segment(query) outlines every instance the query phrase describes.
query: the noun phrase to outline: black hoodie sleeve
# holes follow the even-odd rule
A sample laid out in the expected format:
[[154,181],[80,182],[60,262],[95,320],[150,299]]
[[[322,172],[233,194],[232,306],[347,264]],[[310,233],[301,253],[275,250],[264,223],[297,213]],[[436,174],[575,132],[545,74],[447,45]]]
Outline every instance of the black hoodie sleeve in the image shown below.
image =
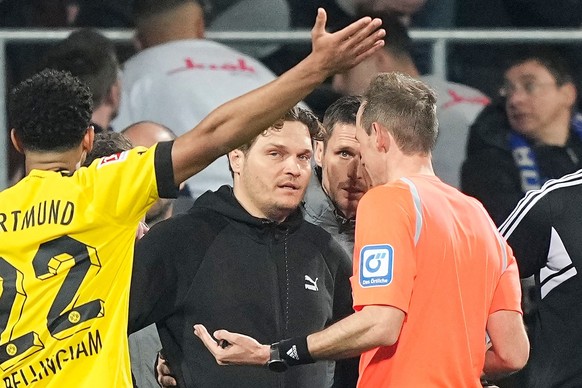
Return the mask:
[[[333,317],[334,321],[338,321],[350,315],[354,312],[350,278],[353,272],[352,267],[352,261],[338,243],[332,239],[330,255],[337,257],[337,270],[335,276],[333,311]],[[358,375],[359,357],[345,359],[336,361],[333,388],[352,388],[356,386]]]
[[190,250],[188,244],[190,234],[188,221],[187,217],[176,217],[156,224],[144,237],[137,242],[135,251],[130,294],[129,323],[128,329],[130,334],[160,320],[174,312],[181,302],[181,296],[186,295],[194,275],[193,260],[189,260]]

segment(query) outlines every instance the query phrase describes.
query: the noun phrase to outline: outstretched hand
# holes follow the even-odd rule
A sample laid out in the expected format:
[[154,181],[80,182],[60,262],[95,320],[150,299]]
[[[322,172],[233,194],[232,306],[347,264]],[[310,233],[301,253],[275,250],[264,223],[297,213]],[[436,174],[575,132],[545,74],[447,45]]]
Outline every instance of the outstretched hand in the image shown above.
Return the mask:
[[329,33],[325,30],[327,19],[327,14],[323,8],[319,8],[314,26],[311,32],[312,40],[312,51],[311,55],[316,60],[323,64],[329,75],[347,70],[356,65],[374,53],[384,45],[383,39],[386,34],[385,29],[378,29],[381,25],[382,21],[377,18],[364,17],[353,23],[341,30],[334,33]]
[[229,332],[225,330],[218,330],[214,332],[214,338],[210,335],[205,327],[201,323],[194,326],[194,334],[199,337],[207,348],[215,358],[219,365],[264,365],[269,361],[270,355],[270,345],[262,345],[254,339],[248,336]]

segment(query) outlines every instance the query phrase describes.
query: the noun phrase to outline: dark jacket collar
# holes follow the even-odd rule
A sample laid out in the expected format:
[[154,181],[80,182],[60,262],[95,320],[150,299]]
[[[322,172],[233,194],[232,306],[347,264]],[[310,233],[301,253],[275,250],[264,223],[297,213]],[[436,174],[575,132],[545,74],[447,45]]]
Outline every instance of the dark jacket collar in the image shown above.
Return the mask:
[[272,229],[287,230],[291,231],[296,229],[304,222],[301,208],[299,207],[288,216],[283,222],[279,223],[268,219],[255,217],[248,213],[237,200],[234,194],[232,187],[228,185],[223,185],[216,192],[209,191],[201,195],[195,202],[190,212],[200,209],[206,208],[218,213],[229,219],[246,225],[251,228],[266,229],[264,228]]

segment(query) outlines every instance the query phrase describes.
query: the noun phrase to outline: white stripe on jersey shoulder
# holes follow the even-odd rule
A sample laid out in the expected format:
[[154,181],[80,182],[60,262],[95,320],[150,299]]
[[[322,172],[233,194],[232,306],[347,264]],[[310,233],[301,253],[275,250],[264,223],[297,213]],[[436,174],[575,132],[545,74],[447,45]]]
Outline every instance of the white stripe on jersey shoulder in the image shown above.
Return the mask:
[[548,259],[545,266],[539,271],[540,290],[542,300],[550,291],[551,291],[572,277],[577,275],[577,271],[568,252],[567,251],[561,238],[556,230],[552,226],[550,244],[548,255]]
[[399,179],[409,186],[412,195],[415,208],[416,218],[416,228],[414,241],[415,247],[419,239],[423,223],[421,201],[418,190],[415,184],[408,178],[403,177]]
[[499,228],[500,234],[506,239],[510,236],[517,226],[534,205],[547,194],[557,189],[561,188],[574,186],[582,184],[582,169],[575,172],[567,175],[566,175],[561,178],[547,181],[542,187],[541,189],[529,191],[519,202],[515,208]]

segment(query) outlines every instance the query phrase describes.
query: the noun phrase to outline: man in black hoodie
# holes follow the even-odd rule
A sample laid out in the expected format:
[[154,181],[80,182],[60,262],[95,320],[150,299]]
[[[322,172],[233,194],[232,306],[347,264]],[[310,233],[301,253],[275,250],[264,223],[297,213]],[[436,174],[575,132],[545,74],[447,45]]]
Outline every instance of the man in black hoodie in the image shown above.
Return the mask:
[[310,178],[312,150],[311,138],[320,128],[314,116],[295,107],[280,121],[249,143],[231,152],[229,158],[234,180],[233,187],[225,186],[201,196],[188,213],[158,224],[138,243],[132,281],[130,317],[130,333],[156,321],[166,356],[179,387],[327,387],[344,383],[349,387],[347,379],[334,373],[333,363],[321,362],[294,369],[282,374],[275,373],[265,368],[248,367],[220,368],[201,343],[192,334],[193,323],[203,322],[211,328],[225,328],[249,333],[266,342],[285,336],[304,335],[314,330],[318,330],[351,313],[350,261],[346,253],[330,235],[321,228],[304,221],[300,206]]

